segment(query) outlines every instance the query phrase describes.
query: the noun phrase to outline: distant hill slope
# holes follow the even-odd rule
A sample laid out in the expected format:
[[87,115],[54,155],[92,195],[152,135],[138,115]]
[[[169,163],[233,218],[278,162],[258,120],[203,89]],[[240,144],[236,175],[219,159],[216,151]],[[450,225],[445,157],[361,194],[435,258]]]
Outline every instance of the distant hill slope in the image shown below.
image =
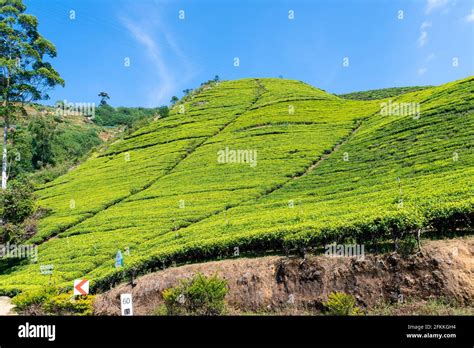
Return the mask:
[[[84,157],[94,147],[102,143],[102,138],[107,132],[84,117],[79,115],[64,115],[57,113],[54,108],[37,104],[30,104],[25,107],[26,114],[19,116],[12,122],[10,131],[8,135],[10,163],[10,178],[25,174],[29,175],[34,183],[41,183],[51,180],[64,173]],[[3,125],[0,130],[0,134],[3,138]],[[42,154],[46,159],[37,157]]]
[[[93,104],[72,104],[67,107],[57,108],[62,104],[57,103],[55,107],[32,103],[25,106],[26,114],[17,116],[12,122],[9,135],[10,179],[26,174],[34,184],[41,184],[52,180],[65,173],[72,167],[85,160],[92,149],[99,146],[103,143],[118,138],[124,134],[128,134],[151,122],[154,117],[164,117],[168,108],[164,106],[159,108],[123,107],[114,108],[106,104],[96,108]],[[81,111],[67,109],[70,107],[80,107]],[[0,129],[0,136],[3,136],[3,125]],[[93,115],[91,109],[95,108]]]
[[[362,243],[385,239],[421,229],[465,226],[473,215],[473,193],[474,78],[470,78],[380,101],[345,100],[300,82],[277,79],[249,79],[222,82],[206,89],[185,103],[178,103],[166,119],[156,121],[96,154],[76,169],[43,186],[37,191],[41,206],[51,209],[51,213],[40,221],[39,232],[31,241],[40,244],[38,264],[19,264],[0,277],[0,290],[4,293],[44,286],[49,281],[39,273],[39,264],[54,264],[54,281],[59,285],[71,287],[73,278],[88,278],[96,290],[106,288],[131,273],[146,272],[169,266],[174,261],[199,260],[232,255],[237,252],[317,247],[332,242],[351,240]],[[114,267],[115,253],[126,250],[125,267],[117,271]],[[419,104],[420,114],[406,111],[415,111]]]
[[360,100],[374,100],[388,98],[392,97],[396,97],[406,93],[420,91],[428,88],[432,88],[434,86],[415,86],[413,87],[396,87],[364,91],[347,93],[338,95],[340,97],[345,99]]

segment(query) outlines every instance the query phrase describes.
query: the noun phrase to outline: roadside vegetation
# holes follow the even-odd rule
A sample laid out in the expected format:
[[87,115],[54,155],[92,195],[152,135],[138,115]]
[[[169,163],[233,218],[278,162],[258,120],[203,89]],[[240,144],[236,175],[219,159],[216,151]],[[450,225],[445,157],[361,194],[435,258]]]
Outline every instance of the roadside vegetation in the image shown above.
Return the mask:
[[180,285],[165,290],[162,295],[166,307],[158,309],[156,314],[177,315],[199,315],[204,316],[217,315],[221,315],[225,313],[225,299],[228,289],[226,281],[216,276],[207,277],[201,274],[196,274],[190,279],[182,280]]
[[325,313],[328,315],[341,316],[362,315],[362,310],[357,306],[355,298],[351,295],[341,292],[333,292],[328,295],[328,300],[323,304],[326,308],[327,312]]
[[81,296],[72,295],[72,293],[63,293],[57,288],[53,286],[48,286],[43,289],[19,294],[13,300],[13,304],[16,306],[15,311],[21,315],[78,315],[80,316],[93,314],[93,305],[94,297],[93,295]]

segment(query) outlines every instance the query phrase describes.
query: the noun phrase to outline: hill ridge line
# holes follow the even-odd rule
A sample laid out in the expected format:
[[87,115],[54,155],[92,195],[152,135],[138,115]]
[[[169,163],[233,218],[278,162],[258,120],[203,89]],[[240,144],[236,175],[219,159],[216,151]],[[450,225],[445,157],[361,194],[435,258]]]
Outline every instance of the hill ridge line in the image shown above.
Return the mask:
[[[261,96],[266,90],[264,86],[259,80],[260,79],[255,79],[256,85],[257,83],[256,90],[256,95],[254,99],[252,101],[249,106],[242,111],[235,114],[233,118],[220,129],[220,130],[210,137],[209,137],[201,144],[199,146],[207,144],[209,140],[215,137],[221,133],[237,120],[238,118],[252,110],[252,108],[259,100]],[[263,90],[263,92],[259,91]]]

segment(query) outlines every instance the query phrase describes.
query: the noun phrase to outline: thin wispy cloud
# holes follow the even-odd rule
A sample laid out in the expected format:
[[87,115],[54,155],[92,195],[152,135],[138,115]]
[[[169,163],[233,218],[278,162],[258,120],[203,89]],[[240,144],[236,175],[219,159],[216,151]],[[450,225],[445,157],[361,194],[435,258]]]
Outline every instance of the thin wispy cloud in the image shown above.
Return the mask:
[[428,14],[432,13],[434,11],[443,9],[452,1],[448,0],[427,0],[426,8],[425,13]]
[[474,9],[472,9],[470,14],[465,17],[465,20],[470,23],[474,22]]
[[419,47],[423,47],[426,43],[428,40],[428,33],[427,29],[431,27],[432,25],[432,23],[427,21],[425,21],[421,24],[420,29],[421,31],[418,40],[417,40]]
[[[192,65],[180,48],[173,35],[159,18],[156,14],[160,13],[159,8],[152,11],[148,7],[148,11],[136,11],[129,15],[119,17],[120,22],[134,40],[143,48],[143,52],[146,56],[152,68],[144,71],[153,71],[156,77],[153,84],[148,84],[148,103],[152,106],[156,106],[160,104],[167,103],[172,95],[177,94],[180,86],[194,76]],[[150,10],[154,13],[154,17],[150,17]]]
[[430,62],[431,61],[436,57],[434,53],[432,53],[428,55],[426,59],[427,62]]
[[150,62],[154,67],[159,79],[159,87],[152,88],[150,98],[150,102],[156,105],[165,101],[165,100],[175,89],[175,82],[167,67],[162,55],[162,50],[159,44],[151,34],[148,31],[144,29],[137,23],[125,18],[119,18],[122,24],[130,34],[144,49]]
[[419,75],[423,75],[427,72],[427,68],[422,67],[424,68],[419,68],[417,72],[418,74]]
[[419,47],[423,47],[426,43],[428,39],[428,33],[426,31],[422,31],[418,39],[418,43]]
[[421,24],[420,29],[423,30],[424,30],[432,26],[432,23],[427,21],[425,21]]

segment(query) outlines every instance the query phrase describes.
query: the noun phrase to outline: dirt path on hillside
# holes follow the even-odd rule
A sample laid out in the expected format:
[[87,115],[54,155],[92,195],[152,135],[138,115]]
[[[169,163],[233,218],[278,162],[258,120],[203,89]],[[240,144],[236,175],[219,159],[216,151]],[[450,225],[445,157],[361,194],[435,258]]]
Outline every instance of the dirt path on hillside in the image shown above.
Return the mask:
[[324,162],[329,157],[334,153],[337,152],[340,147],[346,143],[358,132],[362,125],[363,121],[361,120],[359,121],[358,121],[354,129],[348,134],[346,138],[341,141],[338,142],[329,153],[324,154],[315,162],[309,167],[308,167],[306,171],[299,175],[293,177],[294,181],[295,180],[299,179],[305,176],[316,168]]
[[174,286],[182,279],[190,277],[199,272],[209,276],[215,273],[227,280],[229,287],[229,292],[226,299],[232,313],[266,311],[273,312],[290,308],[295,309],[295,314],[320,310],[329,293],[339,291],[351,294],[356,298],[359,306],[371,308],[381,301],[402,302],[413,298],[424,299],[442,298],[453,300],[466,306],[472,306],[474,297],[474,236],[449,240],[424,241],[423,254],[412,255],[403,257],[394,253],[379,255],[365,255],[364,261],[345,257],[310,256],[306,259],[272,256],[256,258],[243,258],[180,266],[140,277],[133,288],[128,284],[123,284],[103,294],[98,295],[95,304],[95,312],[99,315],[120,315],[120,293],[131,293],[133,297],[134,314],[139,315],[151,314],[163,303],[161,294],[164,289]]
[[11,301],[11,298],[9,297],[4,296],[0,296],[0,316],[17,315],[13,310],[14,306]]

